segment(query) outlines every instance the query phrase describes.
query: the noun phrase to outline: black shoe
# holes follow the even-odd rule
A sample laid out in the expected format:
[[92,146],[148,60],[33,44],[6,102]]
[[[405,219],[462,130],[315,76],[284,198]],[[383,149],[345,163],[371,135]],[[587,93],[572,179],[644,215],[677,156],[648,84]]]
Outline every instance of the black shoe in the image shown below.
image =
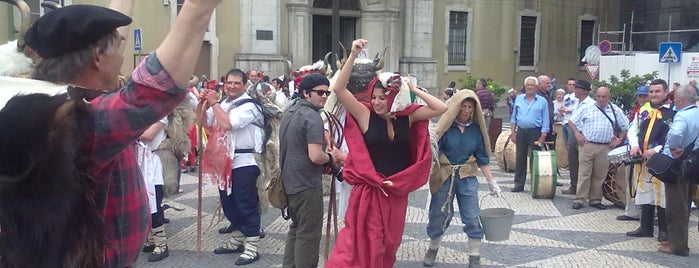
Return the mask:
[[259,234],[259,238],[262,239],[266,237],[266,235],[265,231],[261,228]]
[[564,186],[564,184],[560,182],[557,182],[556,186],[558,187],[563,186]]
[[634,237],[653,237],[653,232],[648,232],[644,231],[640,228],[637,229],[626,233],[627,236]]
[[663,231],[659,231],[658,234],[657,241],[660,242],[668,241],[667,232]]
[[237,248],[233,249],[231,249],[225,246],[217,248],[214,250],[214,254],[225,254],[240,253],[244,252],[244,247],[243,245],[239,245]]
[[151,244],[153,245],[144,245],[142,249],[142,252],[147,253],[149,253],[153,252],[155,248],[155,244]]
[[433,267],[435,262],[436,256],[438,252],[438,249],[428,249],[428,250],[425,254],[424,258],[423,259],[423,266],[426,267]]
[[621,215],[616,217],[616,220],[623,221],[639,221],[639,218],[636,218],[625,215]]
[[160,261],[169,256],[169,251],[166,245],[164,251],[159,253],[153,252],[152,252],[148,258],[148,262],[156,262]]
[[606,210],[607,208],[606,206],[600,203],[595,203],[597,204],[591,204],[590,207],[592,207],[596,208],[600,210]]
[[572,210],[573,209],[577,210],[583,207],[583,205],[582,204],[578,202],[574,202],[572,206]]
[[576,188],[571,187],[568,189],[562,190],[561,192],[562,194],[575,195],[576,193]]
[[510,192],[520,192],[524,191],[524,186],[516,186],[510,190],[512,191]]
[[[254,258],[249,259],[247,258],[243,258],[242,255],[236,260],[234,264],[237,265],[245,265],[250,264],[260,259],[259,254],[256,253]],[[245,255],[244,253],[243,255]]]
[[481,267],[480,262],[480,255],[478,256],[469,256],[469,268],[479,268]]
[[230,233],[235,230],[234,229],[232,225],[228,225],[230,226],[220,228],[219,230],[218,228],[218,233],[223,234]]
[[164,221],[163,222],[167,224],[170,223],[170,219],[168,218],[164,218]]

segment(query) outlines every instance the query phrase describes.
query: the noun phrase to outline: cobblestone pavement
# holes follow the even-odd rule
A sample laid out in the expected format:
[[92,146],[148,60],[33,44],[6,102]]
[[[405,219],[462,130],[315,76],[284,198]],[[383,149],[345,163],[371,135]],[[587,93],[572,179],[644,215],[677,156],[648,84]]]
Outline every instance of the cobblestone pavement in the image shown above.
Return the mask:
[[[672,256],[657,252],[658,244],[655,238],[628,238],[624,233],[638,227],[638,221],[628,222],[615,221],[615,217],[623,213],[621,208],[603,210],[587,207],[577,210],[571,209],[572,196],[560,194],[561,190],[567,188],[568,179],[567,171],[563,170],[561,180],[567,186],[559,187],[555,199],[532,199],[528,186],[523,193],[509,193],[513,183],[513,173],[502,173],[495,163],[490,163],[496,179],[503,189],[504,199],[485,198],[482,203],[483,208],[507,206],[506,199],[516,213],[509,240],[501,242],[483,242],[481,262],[484,267],[696,267],[699,256],[699,233],[697,229],[697,211],[693,209],[689,232],[689,246],[692,252],[689,257]],[[211,252],[226,241],[229,236],[217,234],[217,229],[228,225],[226,221],[212,224],[212,216],[217,207],[218,194],[215,186],[204,185],[202,212],[203,217],[202,252],[198,258],[196,252],[197,183],[195,177],[185,174],[181,180],[184,192],[163,201],[183,211],[166,210],[166,216],[172,222],[166,225],[170,256],[157,263],[147,263],[147,254],[141,254],[136,267],[232,267],[237,255],[215,255]],[[429,200],[429,189],[425,186],[411,194],[402,245],[398,251],[396,267],[422,267],[421,261],[428,244],[425,230]],[[259,248],[262,259],[246,267],[280,267],[289,222],[282,219],[278,211],[272,209],[262,217],[262,225],[267,234],[266,238],[262,239]],[[467,237],[461,230],[462,223],[456,216],[445,234],[435,267],[463,267],[467,262]],[[482,176],[479,194],[484,197],[489,190]],[[320,242],[322,255],[324,242]],[[612,206],[606,199],[603,204]]]

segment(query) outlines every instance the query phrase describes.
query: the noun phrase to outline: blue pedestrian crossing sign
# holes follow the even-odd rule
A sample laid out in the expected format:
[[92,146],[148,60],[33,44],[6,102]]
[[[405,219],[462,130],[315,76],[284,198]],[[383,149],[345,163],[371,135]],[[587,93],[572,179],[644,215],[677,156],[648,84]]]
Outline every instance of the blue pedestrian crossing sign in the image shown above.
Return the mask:
[[659,63],[677,63],[681,62],[682,47],[682,43],[678,42],[661,42],[659,45]]
[[134,50],[137,51],[141,51],[142,49],[142,33],[141,35],[142,30],[141,28],[138,28],[134,29]]

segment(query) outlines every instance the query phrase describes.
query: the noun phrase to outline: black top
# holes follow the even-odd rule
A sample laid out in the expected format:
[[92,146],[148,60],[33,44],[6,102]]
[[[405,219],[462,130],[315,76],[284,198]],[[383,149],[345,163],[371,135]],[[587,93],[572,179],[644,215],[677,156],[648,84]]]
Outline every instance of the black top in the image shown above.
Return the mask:
[[394,140],[392,141],[388,138],[387,124],[385,120],[375,113],[371,111],[370,115],[368,128],[367,132],[363,134],[366,146],[367,146],[371,159],[377,171],[388,177],[408,167],[410,156],[410,129],[408,116],[400,116],[393,120]]

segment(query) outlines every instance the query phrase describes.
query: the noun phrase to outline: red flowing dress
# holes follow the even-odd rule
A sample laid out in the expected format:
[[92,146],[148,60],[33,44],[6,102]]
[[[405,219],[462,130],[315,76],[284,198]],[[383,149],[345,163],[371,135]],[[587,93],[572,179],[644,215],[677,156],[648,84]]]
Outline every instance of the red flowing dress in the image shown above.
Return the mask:
[[[345,219],[345,227],[339,232],[336,243],[325,267],[370,267],[374,268],[385,267],[392,267],[396,260],[396,253],[401,242],[407,210],[408,194],[426,184],[430,170],[431,158],[427,120],[415,122],[409,127],[410,137],[409,156],[393,156],[397,157],[406,157],[406,163],[407,167],[391,175],[387,176],[377,170],[370,156],[369,150],[377,150],[373,146],[369,149],[354,117],[348,116],[344,131],[347,144],[350,152],[344,166],[343,176],[346,181],[353,186]],[[405,110],[393,114],[399,117],[406,117],[420,106],[412,105]],[[394,184],[391,186],[381,184],[388,179]]]

